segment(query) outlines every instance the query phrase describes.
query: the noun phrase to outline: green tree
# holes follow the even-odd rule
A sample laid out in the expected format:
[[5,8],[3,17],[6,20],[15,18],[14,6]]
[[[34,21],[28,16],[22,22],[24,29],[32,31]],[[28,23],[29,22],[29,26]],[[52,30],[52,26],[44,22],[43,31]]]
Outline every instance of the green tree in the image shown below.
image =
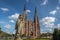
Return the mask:
[[59,40],[57,39],[58,37],[58,29],[55,28],[53,34],[53,40]]
[[60,30],[56,29],[54,29],[53,36],[53,40],[60,40]]
[[60,40],[60,30],[58,30],[58,35],[57,39]]
[[1,30],[1,24],[0,26],[0,32]]

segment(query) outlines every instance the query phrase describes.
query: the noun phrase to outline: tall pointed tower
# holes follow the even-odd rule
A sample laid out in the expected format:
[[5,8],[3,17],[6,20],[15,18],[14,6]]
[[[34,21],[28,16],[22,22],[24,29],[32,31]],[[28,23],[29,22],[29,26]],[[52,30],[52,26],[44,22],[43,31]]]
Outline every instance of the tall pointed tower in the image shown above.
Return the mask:
[[40,36],[40,29],[38,17],[36,7],[35,9],[34,19],[35,29],[35,33],[36,31],[35,36],[38,37]]
[[24,10],[23,19],[26,23],[27,19],[27,15],[25,14],[27,14],[26,9],[26,5],[24,5]]
[[25,37],[26,35],[26,27],[27,15],[26,9],[26,5],[24,5],[24,11],[23,15],[24,27],[22,30],[24,30],[21,32],[24,32]]

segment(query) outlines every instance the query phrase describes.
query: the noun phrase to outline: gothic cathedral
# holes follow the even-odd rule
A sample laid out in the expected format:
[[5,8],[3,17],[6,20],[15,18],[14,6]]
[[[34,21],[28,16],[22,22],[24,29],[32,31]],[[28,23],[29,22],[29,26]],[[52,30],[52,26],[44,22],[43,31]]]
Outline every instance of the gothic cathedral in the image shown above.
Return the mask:
[[[36,8],[35,7],[34,17],[34,21],[32,21],[32,19],[29,21],[27,21],[27,16],[26,11],[26,7],[24,5],[24,12],[21,17],[21,15],[20,14],[16,23],[15,29],[18,30],[22,30],[18,32],[16,30],[16,35],[20,33],[20,35],[22,35],[26,37],[32,38],[36,38],[40,37],[40,27],[38,17]],[[20,25],[24,25],[21,27],[23,28],[19,27],[20,23],[19,21],[21,20],[22,24]]]

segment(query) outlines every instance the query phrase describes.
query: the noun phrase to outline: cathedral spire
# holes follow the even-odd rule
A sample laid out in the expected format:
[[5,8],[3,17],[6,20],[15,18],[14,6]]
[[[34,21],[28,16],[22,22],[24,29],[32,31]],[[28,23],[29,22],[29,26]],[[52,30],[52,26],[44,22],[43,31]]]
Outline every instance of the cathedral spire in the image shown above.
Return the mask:
[[26,11],[26,4],[24,4],[24,11]]
[[34,20],[35,27],[36,31],[35,30],[36,34],[35,33],[36,37],[39,37],[40,31],[40,29],[38,17],[36,7],[35,9]]
[[38,17],[36,8],[35,6],[34,18],[34,22],[36,22],[37,19],[38,22]]
[[35,16],[37,16],[37,11],[35,6]]
[[24,4],[24,12],[23,16],[25,21],[27,20],[26,8],[26,4]]
[[26,28],[27,16],[26,8],[26,4],[24,4],[24,11],[23,15],[24,27],[24,32],[26,36]]

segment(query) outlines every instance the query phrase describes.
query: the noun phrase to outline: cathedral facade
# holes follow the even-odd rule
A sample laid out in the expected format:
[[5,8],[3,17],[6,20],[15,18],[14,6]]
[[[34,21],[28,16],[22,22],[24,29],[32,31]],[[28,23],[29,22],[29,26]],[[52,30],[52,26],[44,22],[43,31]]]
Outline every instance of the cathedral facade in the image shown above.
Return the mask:
[[[40,25],[39,25],[38,15],[37,15],[37,11],[35,7],[35,12],[34,12],[34,21],[31,19],[30,20],[27,20],[27,13],[26,13],[26,7],[24,6],[24,13],[22,14],[22,16],[20,14],[16,23],[16,27],[15,28],[16,30],[21,29],[21,32],[20,35],[26,36],[26,37],[29,37],[29,38],[37,38],[40,37]],[[22,28],[18,28],[20,24],[19,22],[20,19],[22,23],[21,25],[23,25],[23,27]],[[19,32],[16,31],[16,35],[19,34],[20,31]],[[22,17],[22,18],[21,17]],[[21,19],[20,18],[21,18]]]

